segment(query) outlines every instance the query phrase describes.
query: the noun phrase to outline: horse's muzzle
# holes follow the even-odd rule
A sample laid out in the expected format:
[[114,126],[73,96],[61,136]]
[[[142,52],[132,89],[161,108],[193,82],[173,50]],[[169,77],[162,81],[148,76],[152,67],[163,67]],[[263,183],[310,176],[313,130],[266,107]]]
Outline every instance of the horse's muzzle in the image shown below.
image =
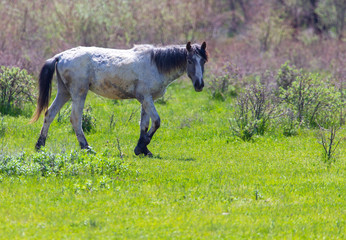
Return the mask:
[[202,78],[201,81],[195,81],[194,86],[196,92],[201,92],[202,91],[204,86],[204,82]]

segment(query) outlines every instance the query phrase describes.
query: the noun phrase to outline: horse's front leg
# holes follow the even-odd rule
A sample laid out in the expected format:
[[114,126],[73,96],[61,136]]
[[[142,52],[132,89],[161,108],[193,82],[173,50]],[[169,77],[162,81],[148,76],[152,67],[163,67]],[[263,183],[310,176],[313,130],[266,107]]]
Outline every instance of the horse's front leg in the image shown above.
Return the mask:
[[[143,154],[148,156],[152,156],[152,153],[148,150],[147,146],[150,142],[154,134],[160,126],[160,118],[157,112],[152,99],[148,98],[149,99],[144,99],[142,103],[141,120],[140,126],[141,130],[140,137],[138,141],[137,145],[134,151],[136,155],[143,153]],[[152,125],[148,133],[149,121],[150,118],[152,122]]]
[[145,155],[152,155],[150,151],[148,150],[147,145],[148,145],[150,141],[148,135],[147,137],[147,133],[148,131],[150,118],[148,114],[143,107],[143,105],[142,104],[141,113],[140,132],[140,137],[138,141],[137,145],[134,151],[136,155],[138,155],[142,153]]

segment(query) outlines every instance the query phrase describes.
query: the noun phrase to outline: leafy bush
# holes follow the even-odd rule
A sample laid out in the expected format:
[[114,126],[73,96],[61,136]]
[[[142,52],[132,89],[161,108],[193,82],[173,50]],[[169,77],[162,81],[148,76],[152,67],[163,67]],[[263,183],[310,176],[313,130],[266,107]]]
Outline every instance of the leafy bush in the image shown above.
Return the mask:
[[216,75],[211,76],[211,78],[209,82],[209,90],[213,99],[224,101],[229,96],[236,96],[237,94],[237,84],[239,81],[240,75],[239,70],[236,66],[229,63],[228,64],[224,66],[221,70],[221,72],[216,74]]
[[289,108],[288,110],[282,117],[279,122],[283,130],[283,135],[288,137],[297,135],[298,134],[298,130],[300,126],[299,122],[298,122],[293,113]]
[[238,137],[245,141],[250,141],[255,134],[263,135],[267,129],[270,121],[274,117],[275,113],[274,111],[276,103],[273,99],[273,95],[271,91],[263,84],[259,81],[257,81],[246,89],[245,93],[243,93],[237,97],[237,103],[235,113],[235,117],[230,120],[230,124],[232,132]]
[[0,137],[3,137],[5,135],[7,126],[6,127],[6,123],[4,121],[4,117],[0,115]]
[[160,98],[155,101],[155,103],[162,104],[160,105],[165,105],[169,102],[168,101],[172,99],[172,98],[171,94],[166,93],[165,95],[164,95]]
[[[85,133],[88,133],[94,131],[97,125],[96,123],[96,119],[94,116],[92,107],[89,104],[84,110],[82,116],[82,128]],[[62,123],[69,122],[71,111],[71,105],[69,105],[61,109],[61,111],[57,114],[57,118],[56,118],[58,123]],[[74,131],[73,128],[71,128],[72,132]]]
[[72,151],[70,154],[55,154],[43,151],[31,155],[29,155],[24,152],[16,156],[4,155],[0,155],[0,175],[3,174],[10,176],[18,176],[22,175],[29,176],[54,176],[61,175],[65,176],[86,175],[108,175],[117,174],[121,172],[126,171],[127,167],[122,161],[111,156],[106,153],[100,154],[89,154],[85,151],[77,152]]
[[70,118],[71,110],[72,108],[70,103],[69,102],[62,108],[61,108],[57,115],[56,119],[58,123],[62,123],[67,121],[70,122],[69,120]]
[[21,70],[17,67],[9,68],[1,65],[0,74],[0,112],[4,114],[8,114],[12,113],[16,114],[23,110],[24,103],[28,102],[32,103],[35,97],[32,93],[32,90],[34,86],[34,81],[32,76],[28,74],[26,70]]
[[283,102],[283,108],[292,110],[296,119],[300,125],[304,125],[312,127],[317,127],[317,122],[318,116],[322,116],[327,111],[333,111],[333,109],[341,108],[341,93],[330,83],[328,79],[323,79],[319,74],[311,73],[303,73],[303,71],[289,66],[285,63],[278,72],[277,81],[279,88],[280,97]]
[[282,88],[285,90],[287,90],[292,84],[296,79],[296,78],[300,73],[301,72],[294,67],[295,66],[290,66],[289,63],[289,61],[287,61],[282,65],[281,65],[280,69],[279,69],[276,77],[276,81],[278,88]]
[[82,128],[84,132],[90,132],[95,129],[96,125],[96,120],[92,113],[92,108],[90,105],[83,111],[82,120]]

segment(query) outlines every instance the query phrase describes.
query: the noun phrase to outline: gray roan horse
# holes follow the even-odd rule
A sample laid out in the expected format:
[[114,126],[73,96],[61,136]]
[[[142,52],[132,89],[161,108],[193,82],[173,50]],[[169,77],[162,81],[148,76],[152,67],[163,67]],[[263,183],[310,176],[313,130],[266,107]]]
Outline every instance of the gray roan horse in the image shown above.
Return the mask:
[[[180,45],[161,47],[155,47],[151,45],[135,45],[132,49],[122,50],[91,47],[79,47],[68,50],[56,55],[46,61],[39,75],[39,93],[36,111],[31,122],[37,121],[42,111],[47,109],[39,138],[36,144],[36,149],[40,149],[45,143],[49,127],[54,118],[61,108],[68,100],[72,98],[72,109],[70,119],[76,135],[82,149],[90,149],[82,129],[82,117],[83,109],[88,89],[102,96],[113,99],[129,99],[136,98],[141,104],[140,138],[134,151],[136,155],[142,154],[147,155],[152,155],[147,146],[150,142],[154,134],[160,126],[160,118],[154,105],[154,100],[163,96],[167,86],[186,72],[191,80],[196,91],[201,92],[204,86],[203,76],[204,65],[208,59],[205,42],[201,45],[188,43],[184,45]],[[51,91],[51,83],[55,70],[57,74],[57,96],[49,108],[48,107]],[[148,132],[150,118],[153,124]]]

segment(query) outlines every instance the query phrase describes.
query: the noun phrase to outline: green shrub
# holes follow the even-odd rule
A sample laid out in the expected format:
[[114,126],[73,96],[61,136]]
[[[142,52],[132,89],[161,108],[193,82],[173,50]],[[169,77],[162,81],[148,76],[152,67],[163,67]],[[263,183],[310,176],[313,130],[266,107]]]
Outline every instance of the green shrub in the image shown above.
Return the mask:
[[24,109],[24,104],[28,102],[32,103],[35,98],[33,94],[32,95],[34,85],[34,81],[32,76],[28,74],[26,70],[21,70],[17,67],[9,68],[1,65],[0,74],[0,112],[4,114],[18,114]]
[[[85,133],[88,133],[94,131],[96,127],[96,119],[94,116],[92,107],[89,105],[84,109],[82,117],[82,128]],[[58,123],[69,122],[69,120],[71,112],[71,105],[69,105],[61,109],[56,118]],[[72,132],[74,131],[72,127]]]
[[83,112],[82,119],[82,128],[84,132],[90,132],[95,129],[96,125],[96,120],[92,113],[92,108],[89,104],[88,108],[87,106]]
[[228,64],[224,66],[221,70],[221,72],[211,76],[210,79],[208,88],[212,98],[218,100],[225,101],[227,97],[232,96],[236,96],[238,87],[237,84],[239,82],[240,74],[238,68],[234,65],[233,65],[229,63]]
[[287,61],[282,65],[281,65],[280,69],[279,69],[276,77],[276,81],[278,88],[283,88],[281,89],[287,90],[292,84],[296,79],[296,78],[300,73],[300,71],[293,66],[291,66],[289,65],[289,61]]
[[276,102],[273,97],[272,91],[266,86],[258,80],[248,87],[244,93],[240,94],[237,98],[237,104],[235,107],[235,117],[232,119],[230,119],[230,126],[232,131],[234,135],[240,138],[245,141],[250,141],[255,134],[263,135],[267,129],[269,125],[270,120],[275,116]]
[[72,108],[70,102],[69,102],[62,108],[61,108],[57,115],[56,119],[58,123],[66,122],[66,121],[70,119],[71,110]]
[[281,127],[283,131],[283,135],[288,137],[297,135],[300,125],[293,113],[290,109],[288,109],[285,114],[282,115],[278,122]]
[[57,154],[42,151],[31,155],[27,154],[23,152],[18,155],[0,155],[0,175],[17,176],[25,175],[26,176],[54,176],[61,175],[65,176],[86,175],[108,175],[117,174],[126,170],[127,166],[124,165],[122,160],[116,158],[106,153],[100,154],[89,154],[85,151],[81,151],[77,152],[73,151],[71,153]]
[[4,117],[0,115],[0,137],[3,137],[5,135],[7,126],[6,127],[6,123],[4,121]]
[[171,94],[166,93],[165,95],[164,95],[160,98],[155,101],[155,103],[161,104],[162,105],[166,105],[171,98],[172,100]]
[[282,101],[282,107],[285,109],[290,109],[293,111],[294,117],[299,123],[300,125],[312,127],[317,127],[317,119],[325,113],[332,111],[341,107],[341,93],[332,85],[328,79],[323,79],[319,74],[311,73],[305,73],[302,71],[289,66],[285,63],[281,68],[277,76],[277,80],[279,87],[279,94]]

